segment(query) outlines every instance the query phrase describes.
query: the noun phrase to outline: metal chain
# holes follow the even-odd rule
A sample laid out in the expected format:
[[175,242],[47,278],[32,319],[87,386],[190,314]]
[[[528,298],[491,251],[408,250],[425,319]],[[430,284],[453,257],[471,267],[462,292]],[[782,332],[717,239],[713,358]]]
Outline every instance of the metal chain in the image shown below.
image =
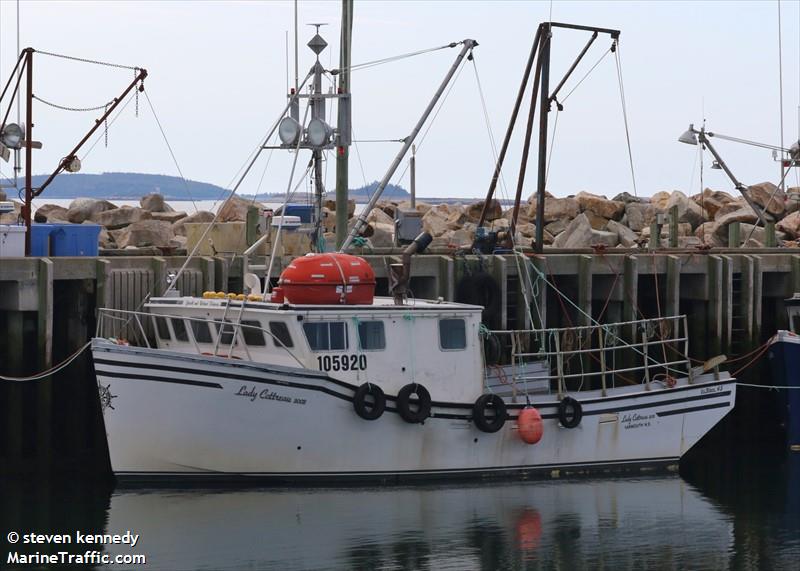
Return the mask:
[[32,98],[48,106],[58,109],[66,111],[77,112],[88,112],[97,111],[102,109],[106,109],[113,102],[108,102],[98,106],[92,107],[82,108],[65,106],[53,103],[43,99],[35,95],[32,95]]
[[105,148],[108,148],[108,129],[107,110],[107,106],[105,107],[106,115],[106,116],[104,120],[104,144]]
[[110,63],[97,60],[93,60],[49,52],[36,50],[35,53],[69,60],[115,68],[132,70],[137,71],[141,69],[137,67]]

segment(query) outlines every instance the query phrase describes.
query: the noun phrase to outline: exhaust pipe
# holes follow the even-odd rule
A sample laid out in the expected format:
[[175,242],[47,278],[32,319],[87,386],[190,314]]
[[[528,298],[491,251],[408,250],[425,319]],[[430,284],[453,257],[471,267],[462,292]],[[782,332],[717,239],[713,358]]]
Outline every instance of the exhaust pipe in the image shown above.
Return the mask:
[[395,305],[404,305],[407,294],[407,286],[410,279],[410,275],[411,259],[413,255],[423,253],[433,240],[431,234],[424,232],[415,238],[411,244],[403,251],[401,264],[390,264],[388,273],[389,279],[389,287],[390,291],[393,296]]

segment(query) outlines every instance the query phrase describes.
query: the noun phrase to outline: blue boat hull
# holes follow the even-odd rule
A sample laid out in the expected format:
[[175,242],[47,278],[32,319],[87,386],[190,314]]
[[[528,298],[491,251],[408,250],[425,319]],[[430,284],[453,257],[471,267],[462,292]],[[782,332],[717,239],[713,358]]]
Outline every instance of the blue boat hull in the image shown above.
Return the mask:
[[783,421],[786,431],[788,444],[794,450],[800,450],[800,388],[800,337],[780,332],[769,349],[768,356],[774,385],[790,388],[779,392],[784,416]]

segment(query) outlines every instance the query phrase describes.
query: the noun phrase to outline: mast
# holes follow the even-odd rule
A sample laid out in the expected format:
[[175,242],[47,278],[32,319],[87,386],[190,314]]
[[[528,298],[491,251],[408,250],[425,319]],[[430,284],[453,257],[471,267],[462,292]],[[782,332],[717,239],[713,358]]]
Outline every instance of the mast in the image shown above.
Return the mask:
[[[341,144],[336,149],[336,249],[340,248],[347,236],[348,211],[349,146]],[[342,16],[340,50],[340,69],[338,89],[338,94],[350,94],[350,75],[353,15],[353,0],[342,0]],[[338,125],[341,138],[343,130],[347,130],[345,137],[349,142],[350,136],[350,99],[339,99],[338,112]]]

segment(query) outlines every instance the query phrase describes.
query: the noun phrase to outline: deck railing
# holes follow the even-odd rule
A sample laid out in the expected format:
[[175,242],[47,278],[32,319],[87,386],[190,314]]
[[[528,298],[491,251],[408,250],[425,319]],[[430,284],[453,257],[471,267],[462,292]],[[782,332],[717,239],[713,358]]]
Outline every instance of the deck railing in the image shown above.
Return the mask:
[[[520,385],[533,381],[555,381],[560,396],[569,390],[582,390],[584,381],[599,378],[602,395],[620,379],[627,384],[644,383],[648,391],[654,381],[674,385],[676,375],[685,376],[692,383],[692,369],[688,354],[687,320],[685,315],[573,327],[530,330],[495,330],[487,332],[489,337],[495,336],[506,350],[506,360],[510,360],[513,382]],[[524,364],[532,361],[547,361],[546,374],[526,374]],[[580,380],[577,389],[568,386],[568,381]]]

